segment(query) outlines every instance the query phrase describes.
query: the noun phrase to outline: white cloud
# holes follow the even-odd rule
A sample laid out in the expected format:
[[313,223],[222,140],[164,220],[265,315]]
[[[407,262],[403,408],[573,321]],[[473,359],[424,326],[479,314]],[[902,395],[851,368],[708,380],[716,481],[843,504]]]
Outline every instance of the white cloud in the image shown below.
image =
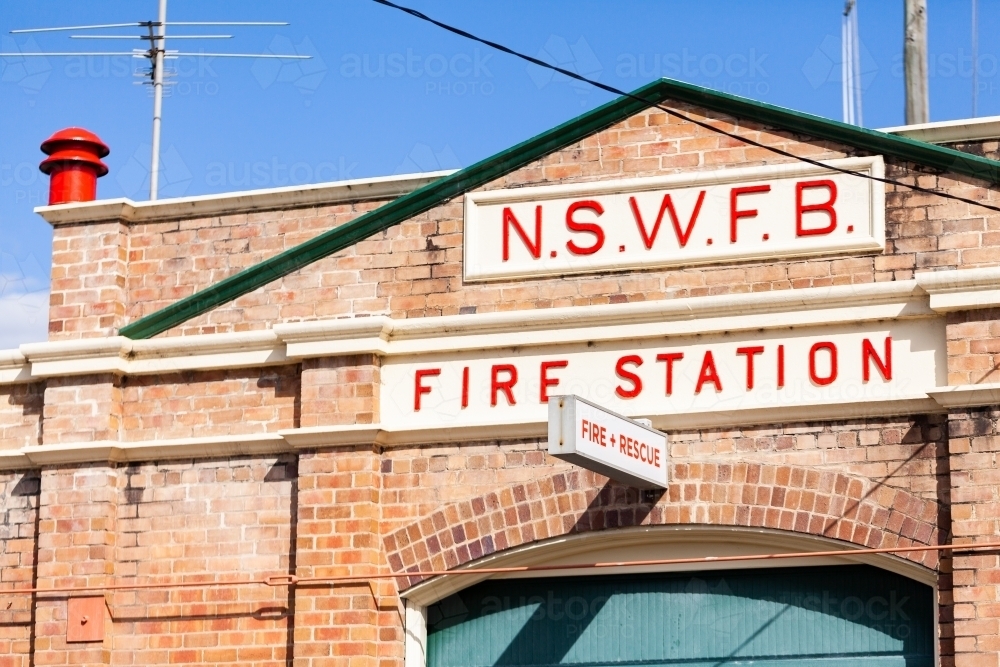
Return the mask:
[[18,293],[6,293],[0,296],[0,350],[14,349],[23,343],[45,341],[48,335],[48,310],[49,292],[45,290]]

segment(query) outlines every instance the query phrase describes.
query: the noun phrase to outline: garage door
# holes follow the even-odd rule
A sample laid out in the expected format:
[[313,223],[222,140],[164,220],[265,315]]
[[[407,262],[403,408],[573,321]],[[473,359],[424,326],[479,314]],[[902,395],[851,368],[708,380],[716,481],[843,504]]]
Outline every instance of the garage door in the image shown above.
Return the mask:
[[744,665],[759,667],[802,665],[830,667],[883,666],[931,667],[934,663],[934,601],[931,587],[871,566],[842,566],[575,578],[524,579],[481,582],[428,608],[427,664],[432,667],[587,665],[699,666]]

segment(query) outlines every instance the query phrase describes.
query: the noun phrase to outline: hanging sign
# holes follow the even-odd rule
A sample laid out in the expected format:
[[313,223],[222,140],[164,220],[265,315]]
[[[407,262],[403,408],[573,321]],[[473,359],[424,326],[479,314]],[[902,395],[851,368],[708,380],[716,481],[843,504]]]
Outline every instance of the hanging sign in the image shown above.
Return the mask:
[[630,486],[641,488],[665,488],[667,484],[667,444],[665,434],[573,395],[550,397],[548,404],[548,453],[553,456],[601,474]]

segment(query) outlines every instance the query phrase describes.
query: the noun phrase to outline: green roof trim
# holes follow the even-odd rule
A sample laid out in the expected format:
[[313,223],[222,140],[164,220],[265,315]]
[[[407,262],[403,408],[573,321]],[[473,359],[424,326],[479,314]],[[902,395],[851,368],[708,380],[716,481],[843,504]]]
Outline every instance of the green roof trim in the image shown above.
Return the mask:
[[714,111],[797,133],[856,147],[870,152],[898,158],[933,168],[985,180],[992,184],[1000,183],[1000,162],[928,143],[858,127],[670,79],[659,79],[636,90],[631,95],[618,98],[512,147],[414,191],[297,246],[293,247],[121,328],[119,334],[131,339],[150,338],[367,238],[525,166],[551,153],[576,143],[649,107],[669,100],[689,103]]

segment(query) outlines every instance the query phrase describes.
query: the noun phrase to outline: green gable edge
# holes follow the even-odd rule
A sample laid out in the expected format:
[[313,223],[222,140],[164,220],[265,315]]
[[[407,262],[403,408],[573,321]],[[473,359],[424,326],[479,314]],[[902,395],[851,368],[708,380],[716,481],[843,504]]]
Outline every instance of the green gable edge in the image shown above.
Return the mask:
[[150,338],[367,238],[525,166],[549,154],[576,143],[650,107],[668,100],[685,103],[792,132],[851,146],[867,151],[906,160],[938,170],[969,176],[995,184],[1000,183],[1000,162],[928,143],[863,128],[670,79],[658,79],[630,93],[646,102],[625,95],[490,157],[438,180],[242,271],[121,328],[118,334],[131,339]]

